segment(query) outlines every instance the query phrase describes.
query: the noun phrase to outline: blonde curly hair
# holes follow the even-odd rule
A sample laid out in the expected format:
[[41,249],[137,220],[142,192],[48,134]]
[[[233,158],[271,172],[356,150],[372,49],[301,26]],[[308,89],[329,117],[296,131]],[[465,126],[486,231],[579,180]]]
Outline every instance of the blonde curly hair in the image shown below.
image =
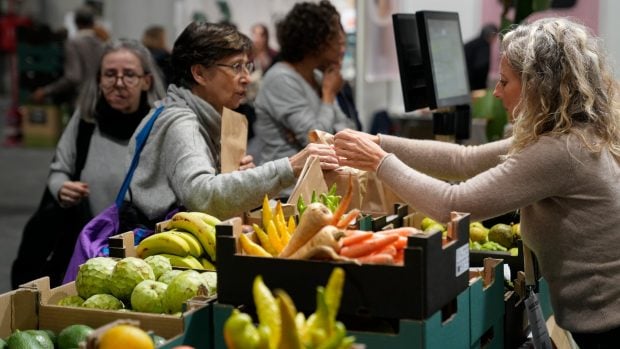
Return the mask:
[[[599,38],[595,37],[586,26],[565,18],[544,18],[529,24],[518,26],[503,35],[500,49],[503,56],[521,79],[522,87],[520,100],[514,111],[513,146],[510,153],[516,153],[535,141],[542,135],[576,134],[592,152],[599,152],[606,147],[616,158],[620,157],[620,111],[618,101],[618,87]],[[598,140],[592,140],[592,132]]]

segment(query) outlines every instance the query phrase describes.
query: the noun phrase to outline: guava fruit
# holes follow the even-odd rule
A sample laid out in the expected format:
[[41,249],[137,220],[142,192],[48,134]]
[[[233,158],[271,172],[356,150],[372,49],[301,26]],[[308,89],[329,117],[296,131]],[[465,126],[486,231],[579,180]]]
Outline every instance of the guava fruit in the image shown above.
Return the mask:
[[508,249],[512,246],[514,240],[513,239],[512,229],[510,225],[499,223],[490,228],[488,235],[488,240],[495,242],[499,244]]
[[108,280],[117,262],[113,259],[108,257],[96,257],[88,260],[83,264],[79,268],[75,283],[75,285],[78,295],[84,299],[88,298],[95,294],[107,293],[111,292],[108,287],[109,283]]
[[216,272],[212,272],[206,271],[208,272],[202,272],[200,275],[202,276],[205,283],[208,289],[208,294],[209,296],[213,295],[218,292],[217,291],[217,274]]
[[182,272],[182,270],[174,269],[173,270],[166,272],[159,277],[157,281],[162,282],[168,284],[178,275]]
[[74,296],[68,296],[61,299],[57,304],[57,305],[61,306],[65,306],[80,307],[84,303],[84,299],[82,297],[73,295]]
[[124,305],[122,301],[115,297],[111,295],[107,294],[96,294],[86,299],[82,305],[82,307],[87,308],[91,308],[112,310],[116,310],[123,309]]
[[169,284],[164,296],[164,304],[168,313],[175,313],[183,310],[183,304],[189,299],[197,295],[200,286],[206,287],[208,291],[208,286],[200,273],[194,270],[185,270],[175,277]]
[[168,285],[164,283],[152,280],[144,280],[135,287],[131,295],[131,305],[133,310],[142,312],[155,313],[164,313],[165,309],[163,301],[165,292],[168,287]]
[[153,255],[143,259],[152,267],[156,280],[163,274],[168,271],[172,270],[172,266],[169,259],[161,255]]
[[142,259],[134,257],[126,257],[119,261],[116,264],[109,279],[109,287],[111,294],[121,300],[130,300],[131,294],[136,285],[145,280],[154,280],[155,276],[153,271],[149,264]]

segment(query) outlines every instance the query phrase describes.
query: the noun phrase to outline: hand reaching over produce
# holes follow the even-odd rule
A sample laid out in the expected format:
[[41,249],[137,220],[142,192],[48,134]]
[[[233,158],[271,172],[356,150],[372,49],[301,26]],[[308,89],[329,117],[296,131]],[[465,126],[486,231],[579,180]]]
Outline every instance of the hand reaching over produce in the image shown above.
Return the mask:
[[332,170],[338,168],[339,166],[335,151],[332,147],[327,145],[310,143],[301,151],[288,158],[293,169],[295,176],[299,176],[309,156],[314,155],[318,157],[320,161],[320,165],[323,170]]
[[371,135],[361,132],[347,129],[337,133],[334,137],[335,150],[338,157],[339,164],[342,166],[348,166],[367,171],[376,171],[383,158],[388,155],[378,144],[379,140],[378,136]]

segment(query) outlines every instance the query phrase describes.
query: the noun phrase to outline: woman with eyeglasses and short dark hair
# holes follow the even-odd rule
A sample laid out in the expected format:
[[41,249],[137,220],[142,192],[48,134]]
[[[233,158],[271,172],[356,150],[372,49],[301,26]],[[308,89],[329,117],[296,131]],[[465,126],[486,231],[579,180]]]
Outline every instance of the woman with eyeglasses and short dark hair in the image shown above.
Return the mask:
[[[224,219],[237,215],[259,206],[266,193],[271,197],[284,188],[294,184],[309,154],[319,155],[324,168],[336,168],[337,164],[334,151],[326,146],[314,146],[306,148],[296,154],[266,163],[262,166],[255,167],[252,157],[247,155],[240,159],[239,170],[229,173],[221,174],[221,118],[224,108],[236,109],[244,98],[254,66],[249,56],[252,48],[251,40],[230,25],[194,22],[188,25],[176,40],[172,51],[173,83],[168,87],[167,96],[163,101],[163,110],[154,123],[142,152],[126,198],[151,222],[161,220],[171,209],[181,206],[190,211],[203,211]],[[135,140],[130,145],[131,158],[134,152]],[[136,132],[145,126],[148,116]]]
[[[77,109],[65,129],[57,145],[55,156],[50,166],[47,189],[62,208],[74,208],[80,205],[84,207],[78,211],[84,214],[72,216],[75,222],[73,231],[49,231],[49,227],[34,237],[24,234],[17,258],[13,266],[12,279],[13,287],[36,278],[47,275],[51,277],[52,285],[58,285],[67,267],[77,237],[81,229],[91,218],[113,203],[127,170],[126,164],[127,148],[131,136],[143,117],[148,114],[155,101],[164,97],[164,90],[160,78],[154,72],[156,67],[148,50],[136,40],[118,40],[106,44],[99,60],[97,73],[85,82],[77,102]],[[36,243],[32,243],[31,239],[37,239]],[[32,246],[39,246],[33,251]]]

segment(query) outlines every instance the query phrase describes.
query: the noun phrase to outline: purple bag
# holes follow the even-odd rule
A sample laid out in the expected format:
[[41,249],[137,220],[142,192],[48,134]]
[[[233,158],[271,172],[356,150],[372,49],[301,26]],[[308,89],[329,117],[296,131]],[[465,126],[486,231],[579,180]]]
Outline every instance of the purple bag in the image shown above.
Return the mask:
[[118,233],[120,226],[120,210],[125,207],[123,203],[126,194],[134,172],[137,167],[139,161],[139,157],[154,123],[164,107],[160,105],[143,128],[136,136],[136,149],[128,171],[117,196],[114,204],[107,208],[96,216],[84,226],[79,235],[67,270],[64,277],[63,284],[73,281],[76,277],[80,265],[90,258],[98,256],[101,250],[107,246],[109,237]]
[[103,247],[107,246],[109,237],[115,235],[119,227],[119,212],[115,203],[100,213],[89,222],[85,226],[79,234],[70,263],[64,277],[63,284],[73,281],[76,277],[80,265],[90,258],[97,256]]

